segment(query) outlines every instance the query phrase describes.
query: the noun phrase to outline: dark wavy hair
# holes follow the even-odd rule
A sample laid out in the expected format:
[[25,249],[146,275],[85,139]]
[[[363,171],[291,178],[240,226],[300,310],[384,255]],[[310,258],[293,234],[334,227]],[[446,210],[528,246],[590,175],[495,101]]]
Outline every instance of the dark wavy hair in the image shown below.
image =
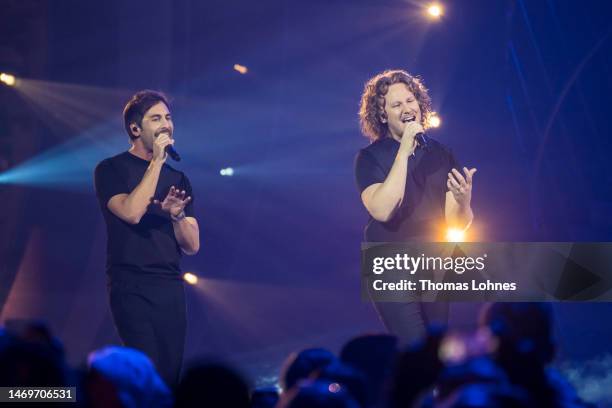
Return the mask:
[[361,98],[359,114],[361,131],[365,136],[369,138],[372,142],[387,136],[388,126],[381,120],[386,119],[385,106],[385,96],[388,92],[389,86],[398,83],[404,83],[414,95],[419,105],[421,111],[422,125],[425,129],[432,113],[431,104],[431,99],[426,88],[420,78],[411,75],[407,72],[403,70],[387,70],[370,79],[366,84]]
[[131,131],[130,126],[131,123],[136,123],[140,128],[142,125],[142,120],[147,111],[157,103],[162,102],[170,109],[168,98],[164,93],[152,90],[142,90],[133,95],[126,104],[123,111],[124,126],[131,140],[134,140],[135,138]]

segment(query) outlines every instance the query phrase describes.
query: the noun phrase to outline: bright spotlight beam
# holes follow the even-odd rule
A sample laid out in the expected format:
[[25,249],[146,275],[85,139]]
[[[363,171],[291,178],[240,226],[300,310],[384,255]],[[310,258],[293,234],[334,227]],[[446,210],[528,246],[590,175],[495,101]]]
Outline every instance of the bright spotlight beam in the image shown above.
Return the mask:
[[64,191],[81,191],[91,192],[92,173],[97,162],[122,148],[125,144],[123,135],[117,131],[114,121],[102,124],[45,151],[40,153],[21,163],[0,173],[0,184],[10,184],[53,189]]
[[464,242],[465,240],[465,231],[461,229],[455,228],[449,228],[447,231],[446,238],[447,242]]
[[428,119],[428,123],[429,127],[433,128],[437,128],[441,125],[441,121],[440,117],[436,114],[434,114]]
[[443,12],[443,9],[441,5],[437,3],[432,3],[434,4],[430,4],[427,8],[427,15],[432,19],[438,19],[442,16]]

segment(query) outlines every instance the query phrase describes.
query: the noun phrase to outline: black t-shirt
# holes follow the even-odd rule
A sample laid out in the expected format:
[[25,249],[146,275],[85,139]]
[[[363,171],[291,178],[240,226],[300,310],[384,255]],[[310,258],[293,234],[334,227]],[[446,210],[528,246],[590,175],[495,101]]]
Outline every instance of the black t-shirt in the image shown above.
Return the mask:
[[[445,216],[445,197],[448,190],[446,184],[450,170],[454,167],[461,172],[460,167],[449,148],[427,136],[427,146],[416,150],[414,156],[408,159],[408,173],[404,197],[401,205],[390,220],[383,223],[370,218],[364,232],[366,242],[438,241],[444,228]],[[384,182],[390,171],[400,146],[399,142],[389,136],[376,141],[358,152],[355,161],[355,173],[357,185],[360,193],[372,184]]]
[[[150,163],[128,152],[125,152],[100,162],[96,167],[94,176],[96,193],[106,223],[108,240],[107,247],[107,272],[110,278],[115,280],[158,278],[180,279],[179,261],[181,256],[181,251],[174,234],[172,223],[169,214],[163,211],[156,205],[150,205],[138,224],[132,225],[120,219],[108,209],[107,204],[110,198],[121,193],[130,194],[141,181]],[[161,171],[154,197],[162,202],[172,185],[186,191],[186,195],[192,197],[185,209],[186,216],[193,216],[193,193],[189,180],[184,174],[165,163]]]

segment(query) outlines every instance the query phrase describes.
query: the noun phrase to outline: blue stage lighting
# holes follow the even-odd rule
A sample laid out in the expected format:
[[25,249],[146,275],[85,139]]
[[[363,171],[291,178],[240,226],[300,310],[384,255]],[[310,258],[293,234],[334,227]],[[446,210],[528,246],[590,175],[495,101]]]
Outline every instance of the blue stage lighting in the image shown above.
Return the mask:
[[226,168],[224,168],[220,170],[220,175],[223,176],[233,176],[234,172],[234,169],[230,167]]

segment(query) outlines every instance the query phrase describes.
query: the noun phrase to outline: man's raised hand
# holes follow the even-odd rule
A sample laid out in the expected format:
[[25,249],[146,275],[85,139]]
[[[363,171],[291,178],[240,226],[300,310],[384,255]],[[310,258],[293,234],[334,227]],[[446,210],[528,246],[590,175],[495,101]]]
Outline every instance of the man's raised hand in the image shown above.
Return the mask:
[[159,205],[163,211],[168,212],[172,216],[177,216],[183,211],[186,206],[192,199],[190,196],[186,197],[186,191],[177,189],[172,185],[165,199],[161,201],[154,199],[152,204]]
[[473,180],[473,176],[477,170],[476,168],[469,169],[465,167],[463,169],[465,176],[465,178],[460,172],[453,168],[448,175],[447,186],[452,193],[455,199],[460,206],[469,206],[471,199],[471,195]]

